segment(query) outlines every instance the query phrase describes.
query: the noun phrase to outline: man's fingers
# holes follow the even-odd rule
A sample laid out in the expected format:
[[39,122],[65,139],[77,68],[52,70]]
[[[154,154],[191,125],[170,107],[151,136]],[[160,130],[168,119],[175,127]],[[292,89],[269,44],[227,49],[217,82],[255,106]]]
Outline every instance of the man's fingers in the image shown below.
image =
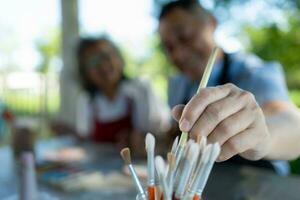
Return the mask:
[[253,115],[246,109],[244,109],[232,115],[217,125],[217,126],[208,136],[208,142],[210,143],[214,143],[218,142],[221,146],[229,139],[235,135],[249,128],[254,121],[254,115]]
[[200,90],[200,93],[195,95],[189,102],[185,107],[182,113],[182,115],[179,121],[179,126],[182,131],[189,132],[190,130],[201,115],[207,106],[214,102],[219,100],[225,97],[229,94],[232,89],[232,85],[227,84],[222,86],[210,88],[204,88]]
[[178,105],[176,105],[172,110],[172,115],[174,119],[178,122],[179,121],[185,106],[186,105],[180,104]]
[[223,144],[221,148],[221,152],[218,159],[219,162],[225,161],[236,155],[244,152],[256,146],[257,144],[257,139],[254,138],[258,136],[255,133],[255,129],[248,129],[234,136],[228,140]]
[[[202,114],[196,122],[190,131],[191,136],[196,138],[196,136],[199,132],[200,131],[202,136],[206,136],[207,137],[222,121],[238,112],[243,109],[243,108],[246,104],[240,97],[235,94],[230,94],[230,95],[211,104],[206,107]],[[229,122],[235,123],[237,122],[230,121]],[[225,123],[227,124],[222,124],[227,126],[229,124]]]

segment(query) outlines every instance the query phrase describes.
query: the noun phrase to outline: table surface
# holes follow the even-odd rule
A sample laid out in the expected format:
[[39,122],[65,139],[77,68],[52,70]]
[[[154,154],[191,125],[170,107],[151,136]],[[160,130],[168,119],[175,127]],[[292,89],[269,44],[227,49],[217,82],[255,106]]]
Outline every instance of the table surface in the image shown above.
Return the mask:
[[[205,190],[203,199],[208,200],[280,200],[284,199],[291,200],[300,200],[300,177],[296,176],[284,177],[280,177],[272,172],[256,168],[234,166],[224,163],[215,165]],[[100,189],[96,191],[80,192],[63,192],[46,185],[41,184],[38,188],[60,199],[67,200],[101,200],[114,199],[131,200],[135,199],[135,191],[130,184],[121,190],[114,189],[110,191]],[[99,170],[105,174],[114,171],[120,171],[123,165],[118,152],[106,145],[98,145],[97,149],[93,145],[85,144],[80,146],[85,148],[92,159],[85,165],[92,169]],[[15,163],[12,157],[11,149],[7,146],[0,148],[0,199],[3,199],[16,193],[17,189],[17,180],[15,167]],[[61,140],[56,140],[40,141],[36,146],[36,152],[37,158],[50,149],[56,149],[67,145],[72,145],[72,141],[67,139]]]

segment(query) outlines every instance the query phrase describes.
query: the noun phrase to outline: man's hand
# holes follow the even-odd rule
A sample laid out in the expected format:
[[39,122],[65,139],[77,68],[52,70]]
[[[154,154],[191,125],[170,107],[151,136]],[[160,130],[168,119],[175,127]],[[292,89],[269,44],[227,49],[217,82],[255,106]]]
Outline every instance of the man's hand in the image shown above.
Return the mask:
[[196,94],[187,105],[178,105],[173,108],[173,116],[179,123],[180,128],[182,131],[189,132],[191,137],[195,138],[199,134],[207,137],[209,143],[213,143],[217,142],[223,147],[220,155],[218,161],[224,161],[238,154],[247,159],[252,160],[259,160],[267,155],[271,145],[271,137],[266,124],[264,114],[256,101],[254,95],[249,92],[240,89],[232,84],[227,84],[221,86],[201,89],[199,94]]

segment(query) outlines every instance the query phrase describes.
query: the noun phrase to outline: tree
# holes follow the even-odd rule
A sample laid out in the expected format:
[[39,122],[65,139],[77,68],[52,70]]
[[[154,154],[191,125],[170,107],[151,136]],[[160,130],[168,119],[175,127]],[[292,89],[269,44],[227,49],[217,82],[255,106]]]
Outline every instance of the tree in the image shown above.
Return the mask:
[[167,95],[166,93],[167,89],[167,81],[169,76],[173,74],[175,70],[168,61],[162,51],[158,34],[155,34],[147,40],[147,45],[146,45],[149,50],[146,56],[139,58],[134,57],[132,52],[130,52],[128,48],[122,46],[122,54],[126,62],[125,72],[126,76],[133,78],[140,76],[146,78],[150,80],[155,92],[162,98],[166,101]]
[[[235,5],[241,5],[246,4],[249,2],[251,2],[251,0],[210,0],[210,2],[213,6],[212,12],[217,13],[220,9],[225,12],[228,12],[228,8],[229,8]],[[265,0],[265,4],[266,3],[270,6],[274,6],[278,8],[287,10],[292,9],[300,10],[300,0]],[[169,2],[174,1],[172,0],[152,0],[153,4],[153,10],[156,15],[159,13],[161,6]],[[208,2],[208,1],[201,0],[197,0],[201,3]],[[186,0],[189,1],[191,0]]]
[[287,76],[287,82],[290,89],[300,89],[300,82],[299,78],[300,72],[300,57],[298,52],[300,52],[300,21],[299,14],[291,15],[288,18],[288,29],[282,29],[275,24],[272,24],[266,27],[252,28],[254,27],[246,27],[245,31],[249,39],[249,51],[253,52],[262,58],[266,60],[276,60],[280,62],[283,66]]
[[49,70],[50,65],[53,60],[54,59],[58,57],[60,52],[60,35],[58,31],[50,31],[50,34],[45,38],[47,39],[41,39],[36,42],[36,48],[40,55],[41,59],[41,61],[36,70],[42,73],[47,74]]

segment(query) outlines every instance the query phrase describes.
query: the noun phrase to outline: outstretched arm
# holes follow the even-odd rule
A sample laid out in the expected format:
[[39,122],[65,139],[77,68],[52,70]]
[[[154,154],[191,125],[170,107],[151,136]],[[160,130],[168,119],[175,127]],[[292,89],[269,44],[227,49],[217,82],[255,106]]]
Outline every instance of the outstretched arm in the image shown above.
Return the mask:
[[266,157],[269,159],[276,159],[291,160],[297,158],[300,154],[300,113],[298,109],[294,106],[287,102],[270,102],[265,104],[262,108],[266,117],[266,123],[269,131],[271,135],[271,141],[270,150]]
[[173,110],[173,117],[179,121],[180,130],[190,133],[191,137],[195,137],[199,134],[207,137],[209,142],[217,142],[223,147],[218,161],[224,161],[238,154],[247,159],[252,160],[256,160],[264,158],[271,159],[282,159],[287,160],[295,158],[300,155],[300,115],[298,110],[287,103],[281,102],[275,102],[267,103],[261,108],[256,101],[254,95],[237,87],[232,84],[228,84],[220,86],[202,89],[200,93],[194,96],[187,105],[178,105]]

